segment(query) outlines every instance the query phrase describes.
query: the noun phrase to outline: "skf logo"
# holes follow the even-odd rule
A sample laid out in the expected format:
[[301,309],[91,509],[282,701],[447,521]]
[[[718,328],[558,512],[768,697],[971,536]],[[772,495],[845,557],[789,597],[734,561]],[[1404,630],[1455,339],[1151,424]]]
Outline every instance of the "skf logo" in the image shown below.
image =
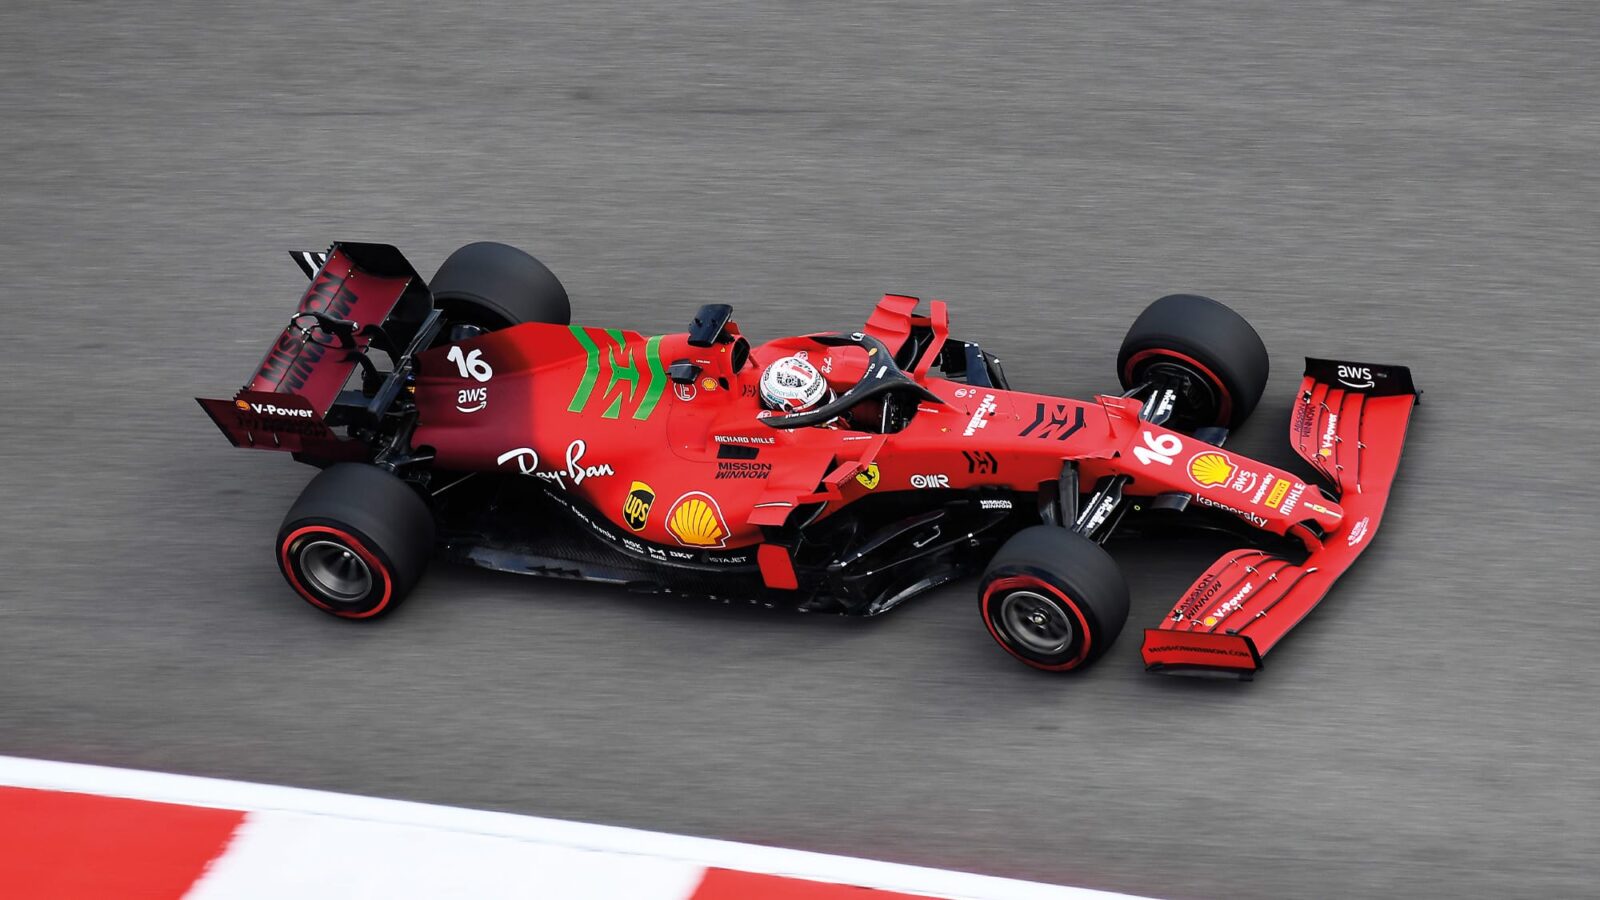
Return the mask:
[[880,471],[877,463],[869,463],[865,470],[856,474],[855,478],[867,491],[875,490],[880,481]]
[[1351,388],[1360,389],[1373,388],[1375,384],[1371,367],[1338,364],[1337,377],[1341,384]]
[[702,492],[689,492],[680,497],[669,511],[667,517],[667,531],[684,546],[718,548],[725,547],[728,534],[727,525],[714,498]]
[[623,506],[623,518],[628,527],[637,532],[643,530],[647,522],[655,497],[654,491],[646,483],[635,481],[631,486]]
[[1234,476],[1235,468],[1226,456],[1220,453],[1208,452],[1198,454],[1190,460],[1188,467],[1190,477],[1198,484],[1204,487],[1216,487],[1227,483]]

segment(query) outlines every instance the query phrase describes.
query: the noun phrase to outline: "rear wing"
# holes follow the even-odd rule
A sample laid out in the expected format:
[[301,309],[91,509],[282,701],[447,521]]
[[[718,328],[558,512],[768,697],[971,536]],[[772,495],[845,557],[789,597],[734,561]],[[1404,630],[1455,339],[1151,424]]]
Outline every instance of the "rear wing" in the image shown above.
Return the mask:
[[[1408,367],[1309,359],[1290,421],[1290,436],[1296,450],[1335,488],[1341,519],[1326,535],[1302,527],[1310,553],[1300,564],[1253,548],[1232,551],[1222,557],[1193,584],[1159,627],[1146,630],[1142,654],[1148,669],[1159,671],[1196,671],[1249,677],[1261,667],[1261,658],[1319,603],[1333,584],[1370,545],[1385,509],[1398,468],[1411,413],[1420,396]],[[1281,509],[1329,502],[1315,485],[1297,484],[1276,495]]]
[[395,246],[340,241],[324,253],[301,250],[290,255],[312,280],[286,326],[271,345],[253,376],[232,399],[197,398],[201,406],[234,446],[302,452],[326,459],[356,458],[366,452],[359,443],[335,435],[323,420],[358,366],[370,373],[376,371],[365,355],[374,346],[398,358],[402,345],[434,306],[425,282]]

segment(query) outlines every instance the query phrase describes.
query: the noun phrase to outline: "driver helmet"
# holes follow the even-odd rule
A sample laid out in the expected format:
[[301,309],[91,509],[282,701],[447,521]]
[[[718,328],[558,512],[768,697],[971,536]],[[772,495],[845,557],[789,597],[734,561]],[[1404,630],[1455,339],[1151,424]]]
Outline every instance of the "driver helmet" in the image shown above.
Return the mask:
[[793,355],[782,358],[767,366],[760,378],[759,389],[762,402],[768,409],[785,413],[805,412],[833,399],[833,392],[822,374],[804,356]]

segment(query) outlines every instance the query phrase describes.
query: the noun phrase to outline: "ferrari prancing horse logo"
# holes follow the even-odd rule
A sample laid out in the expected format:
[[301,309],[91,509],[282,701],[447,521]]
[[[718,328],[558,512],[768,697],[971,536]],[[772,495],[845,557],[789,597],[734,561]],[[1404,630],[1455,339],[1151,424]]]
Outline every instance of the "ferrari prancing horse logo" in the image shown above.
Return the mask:
[[875,489],[878,485],[880,480],[880,473],[879,468],[876,463],[870,463],[864,470],[856,474],[855,478],[864,488],[870,491]]

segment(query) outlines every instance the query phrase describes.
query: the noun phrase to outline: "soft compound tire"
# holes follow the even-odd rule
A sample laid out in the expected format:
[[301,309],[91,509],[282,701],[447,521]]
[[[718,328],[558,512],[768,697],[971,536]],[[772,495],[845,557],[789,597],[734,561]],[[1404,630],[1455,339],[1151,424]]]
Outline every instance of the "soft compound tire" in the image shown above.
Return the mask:
[[1235,428],[1244,422],[1259,402],[1269,375],[1269,357],[1261,337],[1243,317],[1222,303],[1200,295],[1179,294],[1159,298],[1136,318],[1123,341],[1117,362],[1119,380],[1125,389],[1131,389],[1142,382],[1149,367],[1164,360],[1173,361],[1202,376],[1216,393],[1214,406],[1204,423]]
[[566,290],[554,274],[537,259],[517,248],[495,242],[478,242],[463,246],[450,255],[429,282],[437,306],[443,310],[449,324],[473,324],[486,332],[530,322],[566,325],[571,321],[570,303]]
[[[1129,592],[1125,578],[1114,560],[1095,542],[1058,526],[1042,525],[1023,529],[1003,544],[985,571],[979,585],[979,610],[991,636],[1011,655],[1030,666],[1047,671],[1067,671],[1084,667],[1102,656],[1117,638],[1129,615]],[[1037,615],[1043,624],[1034,625],[1028,616]]]
[[[314,607],[340,618],[365,619],[389,613],[399,606],[423,574],[434,547],[435,523],[431,511],[415,490],[394,475],[368,464],[338,463],[320,472],[306,487],[284,518],[278,535],[277,554],[279,567],[292,588]],[[335,593],[341,584],[347,591],[340,597]]]

